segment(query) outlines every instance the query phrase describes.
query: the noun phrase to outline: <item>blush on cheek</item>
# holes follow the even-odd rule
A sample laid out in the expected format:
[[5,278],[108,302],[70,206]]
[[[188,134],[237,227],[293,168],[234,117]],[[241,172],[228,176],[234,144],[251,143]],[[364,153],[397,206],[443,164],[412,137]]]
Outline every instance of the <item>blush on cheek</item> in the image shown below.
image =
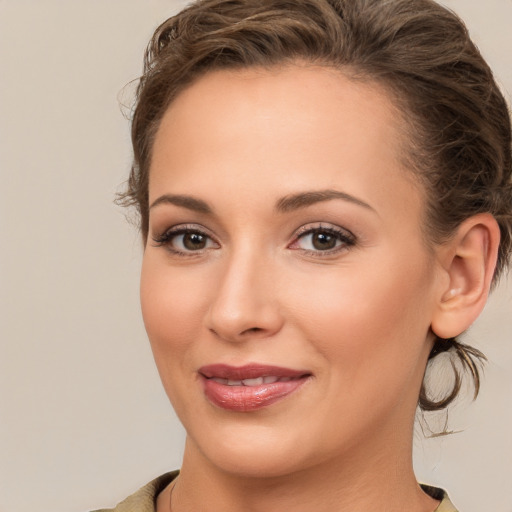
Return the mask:
[[308,295],[303,304],[297,304],[296,310],[300,312],[302,330],[309,330],[309,336],[314,339],[318,350],[329,360],[351,361],[346,375],[354,375],[360,367],[367,367],[370,359],[378,358],[382,360],[381,366],[392,366],[400,363],[394,358],[401,357],[412,351],[403,350],[404,346],[416,343],[415,354],[421,351],[428,328],[428,316],[425,312],[424,304],[420,307],[417,290],[422,288],[428,278],[428,272],[416,273],[412,279],[408,267],[412,263],[404,261],[399,272],[373,275],[371,269],[363,274],[346,276],[334,281],[336,286],[331,285],[327,282],[309,289],[318,291],[317,296]]
[[197,328],[197,321],[190,313],[186,301],[176,300],[179,298],[172,295],[163,297],[159,300],[158,295],[148,300],[142,300],[142,312],[145,326],[149,339],[152,344],[156,343],[175,347],[187,343],[193,333]]
[[179,397],[188,392],[181,388],[186,380],[182,377],[188,374],[187,368],[191,367],[190,360],[190,349],[193,345],[193,340],[198,338],[198,327],[197,316],[192,313],[197,304],[187,293],[182,294],[172,291],[180,288],[161,286],[163,280],[153,281],[144,276],[141,285],[141,304],[144,323],[155,361],[163,386],[175,410],[180,416],[180,402]]
[[198,285],[192,285],[177,276],[170,276],[166,275],[165,269],[144,268],[144,264],[141,280],[141,306],[145,327],[152,345],[167,345],[170,349],[187,343],[201,324],[201,294],[195,289]]

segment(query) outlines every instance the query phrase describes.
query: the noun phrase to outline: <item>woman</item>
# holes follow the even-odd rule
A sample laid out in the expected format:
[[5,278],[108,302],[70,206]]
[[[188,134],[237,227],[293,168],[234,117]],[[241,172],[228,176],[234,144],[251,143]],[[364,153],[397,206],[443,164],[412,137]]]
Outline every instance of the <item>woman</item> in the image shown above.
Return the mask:
[[188,434],[181,471],[162,476],[119,505],[115,510],[200,511],[392,511],[455,511],[445,491],[416,483],[412,465],[412,433],[416,408],[435,410],[445,408],[460,391],[460,374],[454,362],[455,382],[443,397],[432,397],[423,382],[425,370],[441,352],[450,352],[473,377],[476,396],[479,386],[478,361],[484,355],[456,340],[482,312],[490,289],[507,264],[511,250],[512,200],[510,120],[506,104],[489,70],[458,18],[430,0],[207,0],[196,3],[158,27],[148,48],[132,124],[134,162],[124,202],[138,208],[144,246],[141,298],[144,321],[164,387]]

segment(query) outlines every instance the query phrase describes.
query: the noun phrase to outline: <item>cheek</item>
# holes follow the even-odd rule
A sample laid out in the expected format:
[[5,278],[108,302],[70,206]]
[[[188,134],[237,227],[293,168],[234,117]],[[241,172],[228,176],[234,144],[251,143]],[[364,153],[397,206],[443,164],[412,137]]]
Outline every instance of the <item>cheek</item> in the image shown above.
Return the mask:
[[196,338],[201,327],[203,315],[206,305],[204,304],[205,288],[208,279],[197,274],[192,280],[188,273],[168,266],[152,254],[144,255],[141,276],[141,284],[140,289],[142,313],[146,329],[158,367],[178,360],[168,355],[176,355],[187,350],[191,340]]
[[205,286],[209,280],[200,275],[193,278],[179,268],[171,268],[152,254],[146,254],[143,260],[140,291],[142,312],[145,326],[157,368],[165,390],[178,416],[183,420],[187,414],[200,413],[194,409],[199,406],[197,402],[183,399],[190,396],[190,381],[196,379],[193,362],[195,342],[200,339],[206,305],[205,301],[206,293]]
[[306,287],[312,292],[306,295],[297,293],[290,294],[296,297],[295,317],[308,338],[314,341],[317,351],[333,365],[343,369],[339,374],[339,378],[344,380],[344,384],[356,382],[365,383],[365,377],[373,373],[387,372],[390,380],[394,371],[416,368],[425,351],[427,333],[430,323],[428,297],[429,272],[426,266],[420,270],[408,259],[401,262],[399,269],[391,269],[382,258],[379,264],[364,264],[362,268],[339,269],[335,274],[318,276]]

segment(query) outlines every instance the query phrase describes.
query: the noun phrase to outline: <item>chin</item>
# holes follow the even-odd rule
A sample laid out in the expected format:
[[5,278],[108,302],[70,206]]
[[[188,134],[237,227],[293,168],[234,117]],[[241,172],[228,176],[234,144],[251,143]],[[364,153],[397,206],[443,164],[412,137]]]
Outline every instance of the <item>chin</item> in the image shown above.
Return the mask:
[[216,428],[207,433],[198,433],[190,432],[187,438],[187,444],[201,455],[210,464],[229,474],[245,477],[256,478],[274,478],[284,476],[303,469],[308,457],[300,452],[296,446],[305,446],[294,436],[289,436],[290,432],[277,431],[268,426],[264,427],[244,424],[248,422],[241,421],[222,428]]
[[249,449],[241,450],[224,448],[221,450],[216,450],[211,453],[210,463],[214,465],[224,472],[235,476],[247,478],[277,478],[286,476],[295,473],[304,467],[293,452],[282,449],[278,450],[273,446],[267,445],[266,449]]

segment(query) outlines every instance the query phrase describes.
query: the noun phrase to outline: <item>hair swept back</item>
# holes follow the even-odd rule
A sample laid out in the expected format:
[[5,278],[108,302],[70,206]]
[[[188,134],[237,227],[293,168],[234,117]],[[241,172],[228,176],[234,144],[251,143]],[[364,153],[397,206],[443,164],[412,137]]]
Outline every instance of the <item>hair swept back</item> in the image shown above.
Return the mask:
[[[354,78],[376,82],[386,87],[409,128],[406,162],[425,188],[427,200],[425,230],[430,243],[441,243],[449,239],[463,220],[478,213],[489,212],[495,217],[500,227],[501,239],[494,283],[507,266],[512,248],[512,200],[511,127],[509,110],[489,67],[471,40],[463,23],[455,14],[431,0],[199,0],[158,26],[146,50],[143,73],[138,84],[132,124],[133,164],[125,192],[118,197],[121,205],[137,207],[144,241],[148,233],[148,189],[152,144],[161,119],[173,99],[197,78],[213,70],[282,65],[299,60],[340,69]],[[432,399],[423,385],[418,403],[423,410],[441,410],[456,398],[461,386],[460,367],[472,375],[476,397],[480,386],[479,363],[486,358],[481,352],[454,339],[437,339],[430,355],[429,366],[439,353],[449,351],[460,364],[452,363],[456,378],[452,389],[443,399]]]

